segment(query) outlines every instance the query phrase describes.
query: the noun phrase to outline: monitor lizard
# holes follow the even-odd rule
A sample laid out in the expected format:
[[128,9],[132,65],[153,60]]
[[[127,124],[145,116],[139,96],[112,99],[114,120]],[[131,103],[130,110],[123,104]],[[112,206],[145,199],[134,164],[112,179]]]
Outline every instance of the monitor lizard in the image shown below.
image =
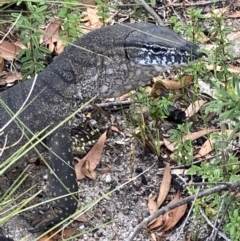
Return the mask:
[[[0,165],[18,150],[27,143],[29,138],[47,128],[45,133],[52,129],[73,112],[76,108],[76,97],[83,103],[95,96],[101,97],[117,97],[148,82],[154,77],[166,70],[185,65],[191,60],[196,60],[202,55],[198,46],[184,39],[169,28],[148,23],[135,23],[133,24],[106,26],[91,32],[80,38],[73,44],[68,46],[36,79],[32,78],[0,93],[0,154]],[[49,149],[49,164],[52,170],[48,179],[53,197],[58,197],[57,200],[51,202],[51,207],[44,215],[36,214],[31,222],[30,232],[41,232],[58,223],[75,212],[77,208],[77,198],[76,193],[78,189],[74,168],[70,137],[70,128],[68,124],[64,124],[46,138],[46,142]],[[37,154],[33,147],[13,165],[21,167],[24,162]],[[11,116],[5,108],[4,103],[14,113],[18,113],[18,117],[11,121]],[[41,151],[45,149],[40,143],[36,148]],[[70,193],[74,193],[66,197],[60,197]]]

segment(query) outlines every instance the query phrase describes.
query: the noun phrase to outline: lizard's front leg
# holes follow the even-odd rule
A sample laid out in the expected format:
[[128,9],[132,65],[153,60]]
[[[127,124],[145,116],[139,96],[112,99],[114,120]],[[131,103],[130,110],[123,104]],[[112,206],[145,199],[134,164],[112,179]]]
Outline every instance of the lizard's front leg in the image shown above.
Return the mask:
[[[71,148],[71,144],[69,132],[67,128],[62,127],[55,132],[48,138],[49,154],[51,171],[48,180],[51,193],[53,198],[57,198],[57,200],[52,201],[50,204],[50,208],[44,215],[40,214],[36,214],[36,216],[29,220],[33,228],[28,231],[32,232],[40,232],[46,230],[50,227],[55,225],[71,215],[76,211],[77,207],[77,194],[78,186],[76,180],[76,176],[74,168],[73,158]],[[72,193],[76,194],[68,195]]]

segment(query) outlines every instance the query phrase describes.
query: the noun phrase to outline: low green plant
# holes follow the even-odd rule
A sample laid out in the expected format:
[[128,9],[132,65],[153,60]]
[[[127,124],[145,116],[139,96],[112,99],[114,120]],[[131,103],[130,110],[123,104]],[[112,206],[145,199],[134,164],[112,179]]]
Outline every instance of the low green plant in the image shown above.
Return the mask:
[[184,33],[184,35],[188,37],[191,41],[196,42],[203,36],[204,28],[199,22],[199,21],[203,22],[206,17],[205,16],[200,9],[198,9],[192,8],[194,9],[187,10],[187,14],[189,17],[189,21],[185,23],[181,21],[180,21],[178,16],[173,16],[169,19],[169,23],[173,25],[173,29],[177,32],[180,33]]
[[147,124],[144,115],[144,113],[140,113],[135,109],[137,108],[133,108],[133,111],[132,116],[134,116],[133,126],[137,126],[139,129],[139,133],[141,141],[141,142],[145,147],[146,145],[146,141],[149,139],[154,147],[154,150],[159,157],[160,153],[160,131],[157,127],[157,122],[162,120],[166,118],[169,114],[168,106],[173,104],[171,102],[172,96],[170,95],[167,97],[163,97],[159,100],[155,101],[153,97],[148,94],[143,88],[140,88],[139,92],[136,92],[135,97],[135,102],[141,105],[141,109],[147,110],[147,112],[150,116],[152,125],[150,126]]
[[78,13],[78,14],[72,10],[79,6],[79,1],[75,0],[62,0],[62,6],[59,10],[58,12],[58,16],[62,21],[62,29],[60,32],[60,37],[67,42],[73,43],[72,42],[77,39],[76,38],[80,36],[81,31],[81,27],[79,19],[81,18],[81,14]]
[[[211,88],[215,88],[217,99],[209,102],[205,105],[205,114],[206,116],[214,112],[218,116],[213,122],[219,126],[223,134],[215,133],[211,133],[209,137],[213,143],[212,146],[213,150],[212,157],[209,161],[203,161],[198,165],[191,165],[188,171],[188,175],[196,175],[202,177],[206,184],[209,183],[209,185],[204,185],[205,188],[210,188],[214,186],[218,183],[226,182],[231,182],[235,180],[239,180],[240,165],[238,159],[235,155],[233,149],[230,148],[230,144],[234,135],[239,129],[239,116],[240,112],[239,95],[239,77],[229,71],[227,63],[233,59],[232,53],[230,50],[231,45],[227,37],[231,30],[228,26],[225,25],[225,20],[223,16],[217,16],[212,13],[212,28],[209,35],[214,36],[211,40],[215,42],[217,47],[208,52],[208,62],[214,66],[213,71],[206,71],[204,75],[200,72],[198,77],[202,76],[203,80],[211,84]],[[232,196],[222,193],[215,193],[196,201],[193,211],[197,218],[201,217],[200,208],[202,208],[212,223],[217,223],[217,219],[221,219],[221,229],[224,230],[231,240],[239,240],[240,233],[235,222],[239,222],[239,210],[236,208],[239,204],[239,198],[229,198]],[[192,151],[190,142],[183,145],[181,142],[181,136],[186,133],[184,129],[179,128],[173,132],[171,139],[180,143],[177,147],[177,152],[188,156]],[[198,190],[194,187],[188,187],[189,193],[194,194]],[[192,25],[192,32],[198,31],[196,26]],[[228,134],[227,129],[233,130],[231,135]],[[177,26],[179,32],[184,30]],[[180,160],[181,164],[185,164],[184,160]],[[186,150],[190,151],[188,154]],[[194,92],[198,90],[196,88]]]
[[[41,72],[45,68],[44,61],[45,55],[50,51],[45,47],[40,44],[40,36],[43,34],[40,30],[39,26],[43,24],[45,20],[45,12],[47,8],[47,3],[43,0],[37,1],[39,2],[24,1],[27,11],[23,13],[12,13],[11,15],[14,19],[18,19],[15,26],[16,31],[20,32],[20,38],[22,39],[23,43],[27,48],[22,50],[18,56],[22,63],[21,69],[23,74],[24,74],[23,79],[26,79],[30,75]],[[18,1],[17,4],[21,4],[23,1]]]
[[184,135],[188,135],[192,132],[190,130],[193,123],[189,122],[190,123],[185,123],[177,126],[177,129],[172,129],[171,131],[171,135],[169,139],[170,142],[176,143],[176,145],[174,151],[174,160],[176,160],[179,165],[191,165],[193,161],[193,150],[192,141],[190,140],[183,140],[182,137]]
[[[14,19],[18,19],[15,26],[15,30],[20,33],[20,39],[22,39],[23,43],[26,47],[26,48],[22,50],[18,56],[22,64],[21,69],[22,73],[24,74],[23,79],[24,80],[29,76],[31,76],[42,71],[46,66],[44,62],[46,55],[50,53],[48,48],[40,44],[40,39],[43,34],[43,32],[40,27],[46,22],[46,16],[50,17],[54,17],[53,14],[48,11],[49,6],[48,2],[44,0],[36,1],[24,1],[20,0],[15,4],[19,5],[22,4],[26,4],[26,11],[22,13],[12,13],[11,15]],[[76,0],[64,0],[61,2],[62,6],[58,10],[58,18],[62,20],[62,29],[60,32],[60,38],[67,42],[72,42],[80,35],[81,29],[79,21],[81,15],[74,12],[74,10],[80,3]]]
[[106,1],[102,0],[96,0],[97,6],[97,14],[100,18],[99,19],[103,24],[104,26],[106,23],[106,21],[110,16],[108,12],[109,12],[109,5],[104,2]]

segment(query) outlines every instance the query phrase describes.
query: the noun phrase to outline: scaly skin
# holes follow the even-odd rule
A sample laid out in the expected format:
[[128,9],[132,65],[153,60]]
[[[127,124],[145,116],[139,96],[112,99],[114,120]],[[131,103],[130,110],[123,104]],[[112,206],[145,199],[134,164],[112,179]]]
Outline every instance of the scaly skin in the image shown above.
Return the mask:
[[[72,113],[76,105],[76,97],[80,98],[83,103],[96,95],[100,97],[117,97],[148,82],[165,70],[187,64],[190,58],[197,59],[201,55],[197,46],[185,40],[168,28],[146,23],[139,23],[127,25],[117,25],[103,28],[94,31],[77,40],[74,45],[70,46],[61,54],[38,76],[32,92],[25,108],[18,117],[28,129],[24,128],[24,134],[22,138],[22,129],[14,122],[7,126],[0,137],[0,149],[4,146],[8,147],[20,139],[19,143],[14,146],[3,151],[0,164],[26,143],[28,138],[46,128],[52,129]],[[50,174],[49,181],[53,197],[59,197],[70,192],[76,192],[78,188],[75,175],[69,137],[70,132],[68,125],[64,125],[48,136],[46,141],[49,148],[50,159],[49,163],[55,174]],[[75,212],[77,207],[76,195],[71,195],[66,198],[60,198],[56,201],[51,203],[51,208],[43,215],[38,215],[31,224],[33,228],[30,232],[40,232],[59,222]],[[3,102],[15,113],[19,110],[28,95],[34,80],[33,78],[28,81],[17,85],[0,94],[0,127],[4,126],[11,118],[3,106]],[[13,165],[20,167],[28,159],[37,155],[36,151],[32,149]],[[45,150],[42,146],[38,145],[38,150]]]

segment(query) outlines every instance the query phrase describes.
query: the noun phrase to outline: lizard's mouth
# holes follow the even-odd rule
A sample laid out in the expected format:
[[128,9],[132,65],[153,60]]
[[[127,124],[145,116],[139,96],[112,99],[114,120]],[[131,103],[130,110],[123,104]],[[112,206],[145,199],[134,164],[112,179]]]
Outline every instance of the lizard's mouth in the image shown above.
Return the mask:
[[188,64],[189,61],[193,61],[199,58],[204,55],[200,50],[198,46],[190,42],[186,42],[185,44],[178,47],[170,47],[165,45],[151,44],[135,44],[130,46],[126,46],[125,53],[127,58],[137,64],[142,65],[149,65],[168,66],[182,66]]
[[136,48],[131,48],[127,50],[126,54],[128,58],[129,59],[137,64],[142,65],[147,65],[170,66],[182,66],[188,64],[189,61],[193,61],[197,59],[203,55],[197,47],[197,49],[191,48],[189,52],[189,50],[186,45],[186,49],[185,46],[181,48],[169,48],[162,46],[158,46],[149,45],[145,46],[142,46],[144,47],[138,49],[135,47]]

